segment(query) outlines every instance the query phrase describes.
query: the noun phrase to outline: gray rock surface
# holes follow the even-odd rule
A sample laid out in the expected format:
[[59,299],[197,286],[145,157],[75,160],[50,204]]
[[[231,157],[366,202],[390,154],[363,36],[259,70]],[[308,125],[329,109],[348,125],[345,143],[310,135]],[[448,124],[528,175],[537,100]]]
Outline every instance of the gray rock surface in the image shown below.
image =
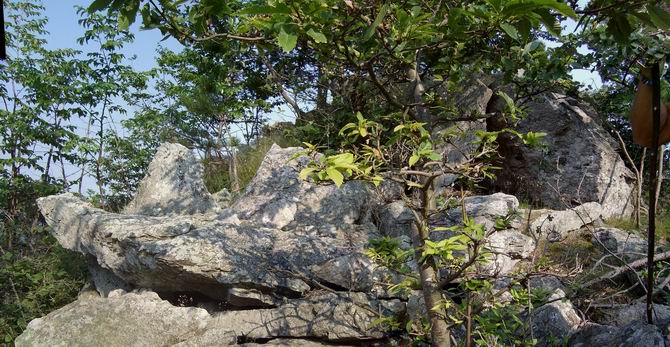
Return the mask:
[[117,276],[111,271],[105,268],[102,268],[93,257],[89,257],[88,265],[88,269],[91,276],[91,280],[93,283],[96,291],[103,297],[107,297],[109,293],[115,290],[120,289],[127,291],[134,289],[134,286],[126,282]]
[[[111,346],[158,346],[171,345],[196,336],[206,329],[211,318],[207,311],[198,308],[178,307],[160,299],[155,292],[138,292],[107,298],[96,298],[80,299],[43,317],[31,321],[25,331],[16,340],[16,347],[29,346],[96,346],[100,345]],[[221,344],[234,343],[235,335],[230,335],[228,340],[221,340]]]
[[640,346],[651,347],[665,347],[664,337],[659,328],[653,325],[649,325],[642,321],[636,321],[622,327],[615,327],[591,323],[587,324],[571,337],[567,345],[574,347],[591,347],[600,346],[623,347],[636,347]]
[[[473,218],[476,223],[480,224],[484,224],[487,229],[493,228],[496,218],[505,217],[510,213],[518,209],[519,203],[516,197],[502,193],[494,193],[496,194],[477,196],[469,196],[464,199],[466,212],[469,217]],[[456,225],[461,224],[463,219],[461,206],[448,210],[445,215],[439,216],[435,223],[439,225],[443,224],[450,225]]]
[[225,289],[232,287],[253,288],[266,292],[295,295],[309,291],[309,286],[304,282],[305,278],[315,278],[309,268],[350,253],[354,249],[363,250],[371,237],[377,237],[376,230],[371,224],[361,225],[351,225],[346,229],[337,229],[324,232],[317,229],[299,228],[287,231],[258,226],[248,223],[236,224],[209,218],[189,216],[153,217],[109,213],[95,208],[72,194],[67,193],[40,199],[38,203],[46,220],[53,228],[55,236],[64,247],[94,256],[99,264],[127,282],[139,286],[164,291],[194,291],[216,298],[225,297]]
[[281,229],[290,225],[309,225],[318,226],[326,224],[339,225],[359,224],[370,222],[372,210],[378,204],[372,185],[361,181],[348,181],[339,188],[332,184],[317,184],[299,179],[299,173],[309,160],[306,156],[291,160],[294,155],[302,150],[302,148],[282,148],[274,144],[267,153],[255,176],[246,188],[243,194],[230,207],[243,219],[257,221],[268,227]]
[[603,216],[603,210],[601,204],[594,202],[590,202],[570,209],[557,211],[549,211],[542,214],[532,221],[530,227],[530,231],[540,238],[545,238],[552,242],[562,241],[567,236],[569,232],[577,230],[585,226],[601,220]]
[[141,182],[134,198],[125,209],[126,214],[139,214],[153,216],[160,216],[174,214],[181,214],[185,215],[210,212],[215,209],[216,204],[203,183],[203,167],[199,159],[193,154],[191,150],[179,144],[167,143],[160,146],[149,166],[147,175]]
[[479,273],[493,275],[505,276],[512,272],[517,264],[520,260],[529,258],[535,248],[535,241],[529,236],[523,234],[515,230],[510,229],[495,232],[487,239],[486,248],[490,253],[488,262],[483,264],[476,264],[475,267]]
[[497,188],[537,204],[555,209],[566,209],[566,202],[570,206],[588,202],[599,202],[603,208],[602,215],[607,218],[629,216],[632,212],[632,183],[634,176],[626,167],[623,160],[617,152],[618,145],[610,135],[598,123],[598,117],[590,107],[569,97],[553,93],[548,93],[539,96],[527,104],[527,117],[518,124],[516,130],[522,132],[534,131],[546,133],[545,142],[547,146],[543,149],[535,149],[525,146],[517,140],[511,140],[501,144],[501,152],[504,158],[502,163],[503,169],[498,173]]
[[562,282],[555,276],[547,275],[541,276],[536,276],[529,278],[529,287],[531,290],[540,290],[558,295],[558,296],[565,295],[566,289]]
[[606,249],[627,259],[637,259],[645,256],[647,252],[647,242],[638,235],[614,228],[598,228],[595,230],[593,244],[604,251]]
[[[603,324],[617,326],[623,326],[636,321],[646,321],[646,303],[637,303],[630,305],[623,305],[615,307],[601,309],[602,318],[597,322]],[[670,319],[670,307],[665,305],[658,304],[654,304],[653,313],[654,311],[654,321],[661,321]]]
[[379,216],[378,227],[381,234],[385,236],[394,237],[399,237],[403,235],[412,236],[412,225],[414,222],[414,216],[412,210],[407,207],[403,201],[396,201],[385,205],[379,210]]
[[404,304],[398,301],[373,301],[361,293],[341,294],[316,294],[309,298],[289,301],[276,308],[238,311],[228,311],[211,315],[204,309],[189,307],[177,307],[161,299],[155,292],[140,292],[113,294],[108,298],[94,298],[80,299],[39,319],[31,321],[24,333],[16,340],[16,346],[93,346],[103,344],[110,347],[133,346],[210,346],[233,345],[241,338],[253,341],[286,337],[319,339],[330,342],[380,339],[384,337],[383,332],[371,325],[379,312],[390,315],[401,315],[405,311]]
[[537,346],[560,346],[564,344],[572,334],[578,331],[579,326],[582,324],[582,320],[575,308],[569,300],[565,299],[565,293],[560,289],[556,289],[548,298],[549,303],[542,306],[535,310],[532,314],[532,328],[534,336],[539,340]]

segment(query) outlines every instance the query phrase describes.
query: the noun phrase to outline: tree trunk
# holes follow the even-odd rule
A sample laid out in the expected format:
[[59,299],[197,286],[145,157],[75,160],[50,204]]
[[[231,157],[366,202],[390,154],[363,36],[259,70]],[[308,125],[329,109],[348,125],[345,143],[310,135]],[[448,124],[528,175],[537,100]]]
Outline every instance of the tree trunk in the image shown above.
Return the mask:
[[[432,346],[437,347],[446,347],[450,346],[450,332],[446,320],[446,311],[444,307],[442,293],[439,283],[438,274],[435,263],[431,257],[420,267],[420,279],[425,305],[429,312],[429,321],[431,325],[431,338]],[[413,243],[416,250],[415,258],[420,259],[424,247],[424,240],[428,238],[428,231],[424,221],[415,221],[414,225],[412,229],[413,235]]]
[[239,192],[240,188],[240,183],[238,175],[237,164],[237,157],[235,149],[231,148],[229,152],[229,175],[231,182],[231,192],[235,193]]
[[644,165],[646,157],[646,148],[643,148],[642,156],[640,161],[639,176],[637,182],[637,186],[636,209],[635,213],[636,225],[639,230],[641,227],[641,218],[642,196],[643,181],[644,173]]
[[663,179],[663,166],[664,160],[665,146],[661,145],[659,148],[658,170],[657,183],[655,188],[656,202],[656,206],[654,206],[655,211],[658,211],[658,203],[660,196]]
[[[431,325],[431,338],[432,346],[436,347],[449,347],[451,342],[450,331],[446,321],[447,314],[444,304],[444,300],[439,277],[437,266],[433,258],[429,257],[424,263],[420,265],[420,279],[425,305],[429,312],[429,321]],[[415,220],[412,226],[412,240],[417,261],[421,258],[422,253],[425,247],[425,240],[429,239],[430,233],[428,217],[429,211],[429,193],[432,180],[424,181],[425,186],[420,191],[420,196],[417,196],[421,206],[420,214],[414,212]]]

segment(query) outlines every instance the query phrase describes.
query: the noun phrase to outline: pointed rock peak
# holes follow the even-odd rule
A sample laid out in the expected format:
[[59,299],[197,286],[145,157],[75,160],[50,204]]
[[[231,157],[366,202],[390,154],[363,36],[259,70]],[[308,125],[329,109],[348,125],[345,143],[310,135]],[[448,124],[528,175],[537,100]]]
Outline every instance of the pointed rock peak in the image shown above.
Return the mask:
[[179,144],[171,143],[166,143],[160,146],[153,160],[149,166],[147,175],[141,182],[135,197],[126,208],[124,212],[128,214],[138,214],[156,216],[179,214],[186,215],[190,214],[205,213],[214,209],[216,204],[204,185],[203,176],[203,167],[200,161],[191,150]]

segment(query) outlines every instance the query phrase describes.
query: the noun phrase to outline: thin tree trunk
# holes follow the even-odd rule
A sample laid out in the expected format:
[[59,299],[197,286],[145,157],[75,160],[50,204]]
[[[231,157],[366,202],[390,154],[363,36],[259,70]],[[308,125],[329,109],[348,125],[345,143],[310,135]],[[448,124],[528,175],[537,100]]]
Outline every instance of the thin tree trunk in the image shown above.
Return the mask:
[[[83,180],[85,174],[86,164],[86,158],[82,164],[81,163],[80,175],[78,185],[78,192],[81,196],[82,194]],[[85,135],[85,139],[89,140],[91,126],[93,121],[91,116],[88,121]],[[88,155],[85,156],[88,157]]]
[[637,202],[636,221],[636,225],[639,230],[641,227],[641,218],[642,196],[643,181],[644,173],[644,165],[646,158],[646,148],[644,148],[640,162],[639,174],[639,178],[637,182]]
[[66,191],[66,193],[69,189],[69,184],[65,170],[63,158],[61,155],[59,159],[61,166],[61,171],[63,182],[63,191]]
[[[445,308],[443,295],[436,263],[432,257],[428,257],[425,262],[421,264],[419,272],[425,306],[429,311],[429,320],[431,327],[431,338],[432,346],[437,347],[449,347],[451,343],[450,334],[450,330],[446,321],[447,314]],[[415,256],[417,260],[421,258],[422,253],[425,247],[425,240],[429,239],[430,233],[428,222],[429,204],[429,187],[432,183],[432,179],[424,181],[424,188],[421,189],[419,198],[421,206],[421,213],[419,214],[414,211],[414,222],[412,225],[412,242],[415,249]]]
[[237,155],[235,149],[231,148],[229,152],[230,153],[229,158],[229,176],[231,180],[231,191],[235,193],[240,192],[240,184],[237,167]]
[[658,203],[660,196],[663,178],[663,166],[664,160],[665,146],[661,145],[659,148],[658,170],[657,183],[655,188],[656,202],[656,206],[654,206],[655,211],[658,211]]
[[100,117],[99,136],[99,142],[98,157],[96,161],[96,177],[100,198],[100,202],[101,208],[105,209],[105,199],[103,183],[102,178],[102,172],[101,167],[104,154],[104,125],[105,113],[107,105],[107,99],[105,99],[103,105]]

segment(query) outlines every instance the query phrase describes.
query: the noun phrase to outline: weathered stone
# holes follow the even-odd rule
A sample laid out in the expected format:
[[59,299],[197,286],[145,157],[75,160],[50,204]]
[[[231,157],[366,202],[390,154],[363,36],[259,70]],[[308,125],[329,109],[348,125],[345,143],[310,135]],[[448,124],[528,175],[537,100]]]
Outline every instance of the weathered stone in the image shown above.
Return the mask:
[[382,207],[379,212],[379,218],[378,227],[381,234],[385,236],[394,237],[399,237],[403,235],[412,236],[412,225],[414,222],[414,215],[411,209],[406,206],[404,202],[400,201],[396,201]]
[[381,339],[386,335],[380,328],[371,326],[379,313],[389,315],[402,315],[405,311],[405,305],[398,300],[386,301],[371,300],[363,293],[321,294],[305,299],[289,301],[276,308],[238,311],[229,311],[211,315],[206,310],[198,308],[175,307],[152,292],[123,293],[118,291],[106,298],[92,298],[76,301],[42,318],[33,320],[24,332],[16,341],[16,346],[86,346],[99,345],[102,340],[106,346],[209,346],[234,345],[241,338],[251,341],[273,339],[286,337],[319,339],[328,342]]
[[355,249],[363,250],[371,237],[379,237],[373,225],[351,225],[344,229],[337,229],[327,232],[317,229],[310,231],[300,228],[288,231],[256,226],[251,223],[231,224],[214,219],[189,216],[151,217],[109,213],[96,208],[70,193],[39,199],[38,204],[47,222],[53,227],[54,235],[64,247],[94,256],[99,264],[128,283],[161,291],[195,291],[220,300],[225,298],[225,287],[251,288],[283,295],[297,295],[310,289],[303,279],[316,277],[311,272],[311,267],[351,253]]
[[[466,197],[464,201],[466,213],[469,217],[473,218],[476,223],[483,224],[488,229],[493,227],[497,218],[502,217],[506,217],[509,213],[518,209],[519,203],[516,197],[502,193],[496,193],[491,195],[475,196]],[[460,206],[449,210],[444,215],[438,216],[434,222],[438,225],[446,224],[447,225],[454,225],[461,224],[463,219],[462,214],[462,209]]]
[[370,325],[378,316],[378,312],[388,315],[395,315],[405,313],[405,304],[397,300],[385,301],[369,300],[364,293],[350,293],[339,295],[329,293],[299,300],[293,300],[275,309],[232,311],[223,312],[213,317],[210,329],[226,329],[233,330],[237,336],[244,336],[250,339],[264,339],[278,337],[309,337],[332,341],[356,339],[376,339],[384,337],[382,329],[378,327],[374,328]]
[[[176,307],[161,299],[154,292],[137,292],[106,298],[91,298],[78,300],[43,317],[31,321],[24,332],[16,339],[16,347],[31,346],[96,346],[102,344],[109,347],[124,346],[160,346],[171,345],[196,336],[206,329],[211,318],[207,311],[196,308]],[[220,340],[221,344],[234,344],[234,335],[228,340]]]
[[219,191],[213,194],[212,193],[212,197],[217,204],[221,207],[229,207],[233,201],[233,194],[225,188],[224,188]]
[[363,292],[374,293],[378,296],[384,297],[387,296],[385,288],[386,284],[399,281],[393,273],[387,269],[376,264],[367,256],[361,253],[353,253],[338,258],[332,259],[322,264],[316,265],[311,268],[313,274],[321,281],[351,290]]
[[600,220],[603,216],[602,207],[599,203],[593,202],[589,202],[571,209],[559,211],[550,211],[542,214],[532,221],[530,227],[530,231],[538,237],[547,239],[552,242],[562,241],[567,236],[569,232],[574,231]]
[[385,179],[374,189],[382,202],[386,203],[390,203],[401,199],[404,194],[405,187],[403,183],[397,182],[389,179]]
[[532,238],[517,231],[509,229],[495,232],[487,239],[486,247],[491,253],[491,257],[490,261],[484,264],[477,264],[476,266],[480,273],[484,273],[492,275],[496,274],[502,276],[504,276],[512,272],[516,264],[522,259],[526,259],[531,255],[535,248],[535,242]]
[[591,323],[587,324],[571,337],[567,345],[574,347],[583,347],[602,346],[623,347],[634,346],[665,347],[664,337],[659,328],[653,325],[649,325],[642,321],[636,321],[619,328],[610,326],[595,324]]
[[139,214],[153,216],[160,216],[174,214],[191,214],[211,212],[217,206],[203,183],[203,167],[201,163],[189,149],[179,144],[165,143],[158,150],[149,166],[147,175],[140,184],[135,197],[124,210],[126,214]]
[[277,338],[279,339],[274,339],[267,342],[257,343],[249,343],[239,344],[239,346],[250,347],[278,347],[282,346],[301,347],[315,347],[332,346],[332,344],[328,344],[316,341],[302,339],[284,338]]
[[107,297],[111,291],[119,289],[126,291],[131,291],[134,287],[117,276],[111,271],[100,266],[94,258],[89,257],[88,266],[89,272],[96,291],[103,297]]
[[647,252],[647,242],[638,235],[620,230],[615,228],[598,228],[595,230],[593,244],[604,251],[606,249],[611,252],[623,257],[629,260],[644,257]]
[[372,185],[361,181],[348,181],[339,188],[332,184],[319,185],[300,179],[298,175],[310,159],[305,156],[292,160],[293,156],[303,148],[281,148],[274,144],[266,155],[256,174],[243,193],[234,203],[231,208],[243,219],[261,221],[266,227],[283,228],[290,225],[361,224],[370,221],[373,208],[377,203]]
[[553,93],[546,93],[528,103],[527,117],[518,124],[516,130],[522,132],[534,131],[546,133],[544,149],[534,149],[523,145],[517,138],[501,144],[501,154],[505,157],[497,182],[499,189],[528,199],[533,203],[560,210],[580,203],[597,202],[603,206],[602,213],[605,218],[629,216],[632,211],[632,182],[634,177],[617,152],[618,145],[596,120],[597,116],[588,106],[568,97]]
[[[436,142],[435,150],[443,155],[444,160],[450,164],[461,164],[476,151],[479,146],[475,143],[477,139],[475,135],[475,131],[484,131],[486,127],[485,121],[475,121],[456,122],[446,127],[437,129],[433,131]],[[434,185],[435,191],[440,191],[445,188],[454,181],[455,176],[449,175],[448,177],[438,178]]]
[[552,293],[559,296],[564,297],[566,289],[562,282],[556,277],[549,275],[544,276],[535,276],[529,278],[529,286],[530,290],[540,290],[545,292]]
[[[615,307],[601,309],[602,318],[597,322],[603,324],[617,326],[623,326],[636,321],[646,321],[646,303],[636,303],[638,304],[627,305],[623,305]],[[654,321],[658,321],[670,319],[670,307],[659,304],[654,304],[653,313],[654,311]]]
[[537,346],[548,346],[563,345],[573,333],[577,331],[582,322],[582,320],[571,302],[565,298],[565,293],[560,289],[556,289],[548,299],[549,303],[540,307],[532,313],[532,328],[534,336],[539,340]]
[[[454,107],[464,114],[473,118],[486,114],[489,102],[493,96],[494,92],[489,86],[495,82],[495,78],[492,76],[481,76],[475,76],[461,86],[461,88],[454,93],[442,94],[445,96],[445,100],[453,101]],[[437,91],[443,91],[439,87]]]

